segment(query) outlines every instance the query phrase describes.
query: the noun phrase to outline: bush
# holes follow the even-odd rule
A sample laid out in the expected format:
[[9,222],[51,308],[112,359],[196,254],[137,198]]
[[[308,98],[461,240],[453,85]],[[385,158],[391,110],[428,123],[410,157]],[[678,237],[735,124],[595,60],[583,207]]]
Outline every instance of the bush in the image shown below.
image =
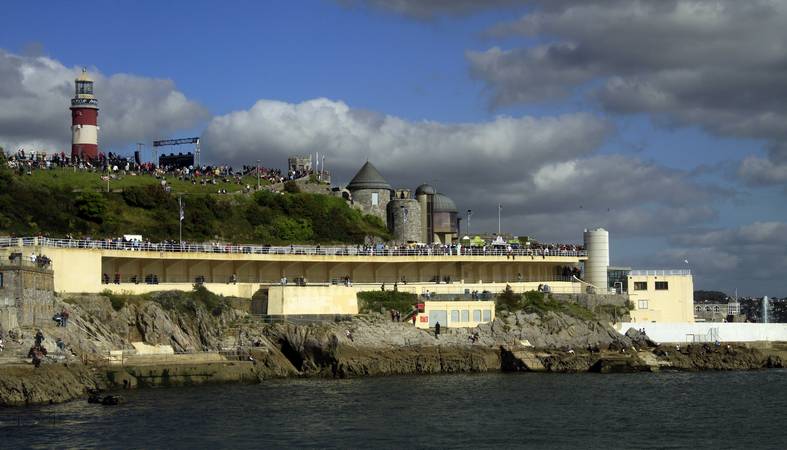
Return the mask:
[[546,315],[550,312],[560,313],[584,320],[596,320],[595,316],[590,310],[572,302],[562,302],[554,299],[550,294],[534,291],[530,291],[526,292],[522,295],[514,293],[508,285],[505,290],[496,296],[496,303],[497,311],[507,311],[512,312],[521,310],[529,314],[536,314],[542,317]]
[[412,310],[418,299],[416,294],[393,291],[364,291],[357,294],[359,301],[359,311],[362,313],[375,313],[380,312],[384,309],[389,310],[396,310],[402,313],[406,313]]
[[290,180],[290,181],[285,182],[283,187],[285,192],[293,194],[302,192],[301,191],[301,190],[295,181]]

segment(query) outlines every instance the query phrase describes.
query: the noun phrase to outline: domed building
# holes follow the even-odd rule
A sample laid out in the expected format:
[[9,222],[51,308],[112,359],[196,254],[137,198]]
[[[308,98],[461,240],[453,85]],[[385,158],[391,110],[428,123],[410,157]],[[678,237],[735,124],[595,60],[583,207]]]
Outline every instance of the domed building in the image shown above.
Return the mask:
[[458,238],[457,208],[452,199],[436,190],[432,185],[422,184],[416,188],[414,198],[410,198],[409,191],[405,189],[394,191],[391,186],[368,160],[350,181],[346,188],[351,193],[351,204],[366,214],[374,215],[384,220],[396,243],[449,243]]
[[434,194],[432,210],[433,238],[432,241],[438,243],[451,243],[454,238],[458,236],[457,219],[458,210],[453,200],[441,193]]

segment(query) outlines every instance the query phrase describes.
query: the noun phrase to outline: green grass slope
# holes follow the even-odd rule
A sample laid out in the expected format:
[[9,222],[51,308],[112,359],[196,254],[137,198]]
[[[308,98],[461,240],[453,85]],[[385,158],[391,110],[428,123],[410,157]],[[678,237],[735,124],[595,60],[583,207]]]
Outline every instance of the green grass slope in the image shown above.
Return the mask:
[[[106,192],[106,182],[101,182],[100,175],[62,170],[37,172],[19,175],[11,172],[0,158],[0,234],[66,236],[115,237],[124,234],[140,234],[149,239],[158,241],[178,238],[178,192],[183,194],[185,217],[183,224],[183,238],[191,241],[220,240],[236,243],[283,244],[300,243],[362,243],[366,236],[389,237],[382,221],[351,208],[341,199],[323,195],[300,193],[277,194],[263,191],[252,194],[216,195],[214,186],[204,192],[190,183],[170,181],[173,194],[166,193],[155,178],[148,176],[127,176],[110,185],[110,192]],[[229,182],[225,188],[231,191]]]

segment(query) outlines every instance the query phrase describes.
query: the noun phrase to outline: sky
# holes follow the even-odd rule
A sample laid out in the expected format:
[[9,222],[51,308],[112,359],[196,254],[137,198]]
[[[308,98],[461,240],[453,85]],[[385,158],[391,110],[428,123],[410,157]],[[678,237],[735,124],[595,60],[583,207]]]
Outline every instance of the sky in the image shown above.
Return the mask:
[[581,242],[583,228],[604,227],[610,231],[612,264],[644,269],[692,269],[696,288],[751,295],[787,296],[787,26],[787,2],[771,0],[487,0],[458,0],[138,1],[27,2],[8,0],[0,33],[0,145],[8,152],[19,150],[68,151],[70,140],[69,104],[75,75],[85,66],[97,82],[101,150],[130,154],[141,141],[148,156],[152,139],[201,136],[203,162],[285,167],[287,155],[321,153],[336,184],[345,184],[367,159],[396,187],[412,188],[426,181],[455,200],[463,218],[472,209],[472,233],[497,230],[497,205],[502,204],[502,231],[550,242]]

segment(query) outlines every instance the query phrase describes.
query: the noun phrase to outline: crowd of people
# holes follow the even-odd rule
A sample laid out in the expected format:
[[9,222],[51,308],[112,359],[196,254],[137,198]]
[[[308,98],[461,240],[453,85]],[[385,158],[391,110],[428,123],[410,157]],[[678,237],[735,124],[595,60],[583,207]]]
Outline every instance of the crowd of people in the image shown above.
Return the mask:
[[[511,258],[526,256],[531,258],[553,256],[584,256],[584,249],[578,245],[539,244],[523,247],[499,249],[494,246],[473,247],[456,244],[447,245],[443,244],[395,246],[382,244],[373,245],[339,246],[323,247],[318,244],[312,246],[296,245],[283,246],[231,244],[220,242],[200,243],[170,240],[159,242],[122,237],[102,239],[93,239],[89,236],[77,239],[68,234],[64,240],[38,236],[38,245],[71,248],[98,248],[112,250],[216,253],[271,254],[320,255],[353,256],[504,256]],[[14,238],[0,239],[0,247],[16,245],[18,240]],[[34,244],[24,241],[25,246]],[[33,238],[23,238],[28,241]]]
[[[21,149],[7,157],[7,166],[20,175],[31,175],[33,171],[71,168],[76,171],[104,174],[105,179],[120,175],[135,175],[152,176],[164,182],[168,177],[202,186],[225,184],[235,184],[244,186],[244,190],[250,191],[257,187],[244,182],[244,177],[257,177],[267,183],[274,184],[309,176],[314,172],[309,170],[288,171],[286,175],[279,169],[255,165],[244,165],[238,170],[229,165],[213,165],[187,166],[167,165],[159,166],[150,162],[139,162],[112,152],[105,153],[100,151],[96,159],[72,157],[64,152],[51,153]],[[217,189],[219,193],[226,192],[226,189]]]

